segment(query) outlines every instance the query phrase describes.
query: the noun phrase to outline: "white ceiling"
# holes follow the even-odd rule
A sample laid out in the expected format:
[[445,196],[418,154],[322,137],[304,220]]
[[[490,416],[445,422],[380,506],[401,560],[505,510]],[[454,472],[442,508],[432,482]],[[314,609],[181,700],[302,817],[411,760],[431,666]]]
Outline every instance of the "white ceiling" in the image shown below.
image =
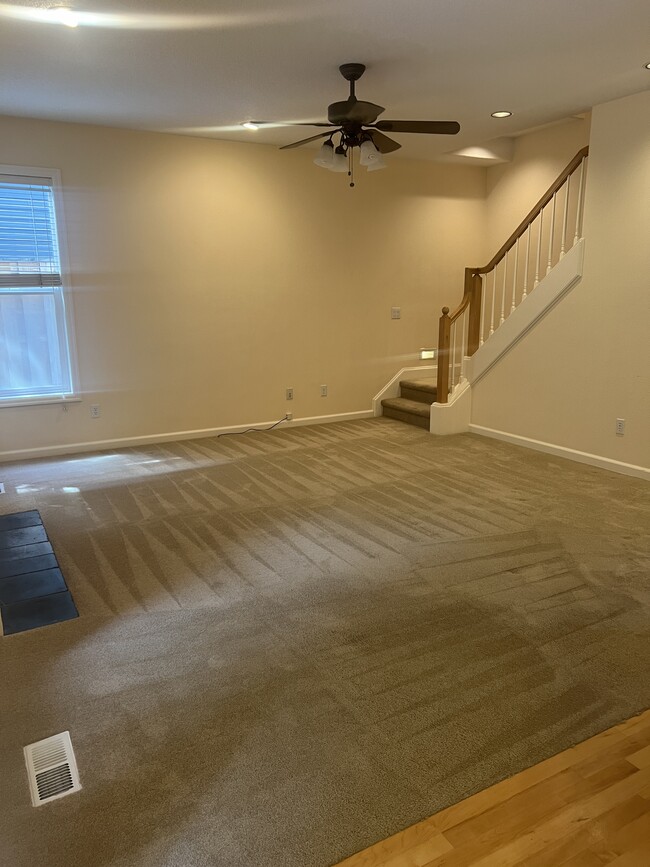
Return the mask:
[[[245,120],[294,121],[325,120],[328,103],[346,98],[348,85],[337,72],[341,62],[364,62],[369,69],[357,86],[357,97],[385,105],[385,119],[458,119],[462,133],[454,137],[395,134],[405,156],[436,159],[453,150],[510,135],[586,111],[595,104],[650,88],[650,10],[649,0],[70,0],[82,23],[75,29],[40,21],[34,11],[58,4],[23,0],[0,3],[0,114],[95,123],[281,145],[317,133],[318,129],[269,128],[250,133],[238,125]],[[514,117],[500,121],[489,117],[492,111],[506,108]]]

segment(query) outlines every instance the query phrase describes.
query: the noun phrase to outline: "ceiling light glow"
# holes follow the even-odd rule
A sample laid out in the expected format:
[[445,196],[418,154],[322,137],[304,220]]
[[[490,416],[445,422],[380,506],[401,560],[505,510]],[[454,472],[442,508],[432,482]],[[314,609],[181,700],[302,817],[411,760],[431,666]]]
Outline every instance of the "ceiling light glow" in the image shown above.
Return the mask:
[[255,122],[249,121],[241,124],[242,127],[249,130],[258,130],[259,128],[258,124],[255,123]]
[[503,110],[499,111],[496,111],[492,113],[491,112],[491,117],[496,118],[504,118],[512,116],[512,112]]
[[79,20],[74,11],[68,7],[55,7],[49,10],[52,14],[52,18],[54,21],[71,28],[76,28],[79,24]]
[[[80,10],[73,10],[63,6],[53,6],[19,5],[15,2],[0,2],[0,18],[5,18],[43,24],[63,24],[70,27],[76,26],[131,30],[170,30],[174,31],[189,30],[242,28],[257,25],[281,23],[288,20],[295,21],[297,15],[301,20],[321,17],[324,13],[306,9],[301,12],[292,6],[257,12],[213,13],[198,14],[115,12],[92,12]],[[57,0],[50,0],[52,4]]]
[[650,70],[650,62],[644,65],[644,68]]

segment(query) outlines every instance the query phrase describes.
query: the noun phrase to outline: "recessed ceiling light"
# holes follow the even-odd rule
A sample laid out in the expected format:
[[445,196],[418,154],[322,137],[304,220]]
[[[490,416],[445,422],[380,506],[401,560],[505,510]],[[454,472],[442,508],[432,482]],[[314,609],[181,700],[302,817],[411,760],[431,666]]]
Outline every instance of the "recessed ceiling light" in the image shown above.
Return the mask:
[[644,65],[644,69],[645,67],[646,69],[650,70],[650,62]]
[[66,7],[55,7],[49,10],[52,15],[52,19],[56,22],[75,29],[79,23],[78,18],[73,9]]
[[259,128],[258,124],[255,123],[251,121],[247,122],[241,123],[242,127],[243,127],[249,130],[258,130]]
[[510,117],[513,113],[509,111],[497,111],[492,113],[491,112],[491,116],[495,118],[503,118]]

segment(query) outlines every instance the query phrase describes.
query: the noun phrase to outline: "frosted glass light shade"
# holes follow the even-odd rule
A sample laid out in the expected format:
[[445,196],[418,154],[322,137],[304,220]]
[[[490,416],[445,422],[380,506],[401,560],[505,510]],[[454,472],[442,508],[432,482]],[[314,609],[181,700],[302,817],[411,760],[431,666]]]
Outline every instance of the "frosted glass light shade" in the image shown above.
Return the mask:
[[367,166],[367,171],[371,172],[379,170],[386,168],[386,164],[381,154],[377,152],[376,156]]
[[340,146],[336,148],[336,149],[333,155],[333,160],[330,169],[334,172],[348,172],[348,159],[345,150]]
[[327,141],[322,145],[313,161],[315,164],[321,167],[330,169],[332,167],[334,156],[334,148],[331,141]]
[[359,163],[363,166],[368,166],[379,159],[381,161],[381,156],[375,145],[370,139],[367,139],[362,142],[359,149],[360,153]]

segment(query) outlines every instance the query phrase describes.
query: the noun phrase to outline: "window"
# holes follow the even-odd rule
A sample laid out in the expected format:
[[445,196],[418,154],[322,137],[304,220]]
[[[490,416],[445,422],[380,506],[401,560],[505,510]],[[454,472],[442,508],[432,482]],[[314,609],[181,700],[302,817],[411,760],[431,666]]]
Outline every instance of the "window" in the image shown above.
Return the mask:
[[59,399],[72,394],[73,387],[70,328],[65,309],[60,251],[61,236],[57,231],[57,173],[43,170],[15,169],[15,174],[7,167],[0,167],[0,404]]

